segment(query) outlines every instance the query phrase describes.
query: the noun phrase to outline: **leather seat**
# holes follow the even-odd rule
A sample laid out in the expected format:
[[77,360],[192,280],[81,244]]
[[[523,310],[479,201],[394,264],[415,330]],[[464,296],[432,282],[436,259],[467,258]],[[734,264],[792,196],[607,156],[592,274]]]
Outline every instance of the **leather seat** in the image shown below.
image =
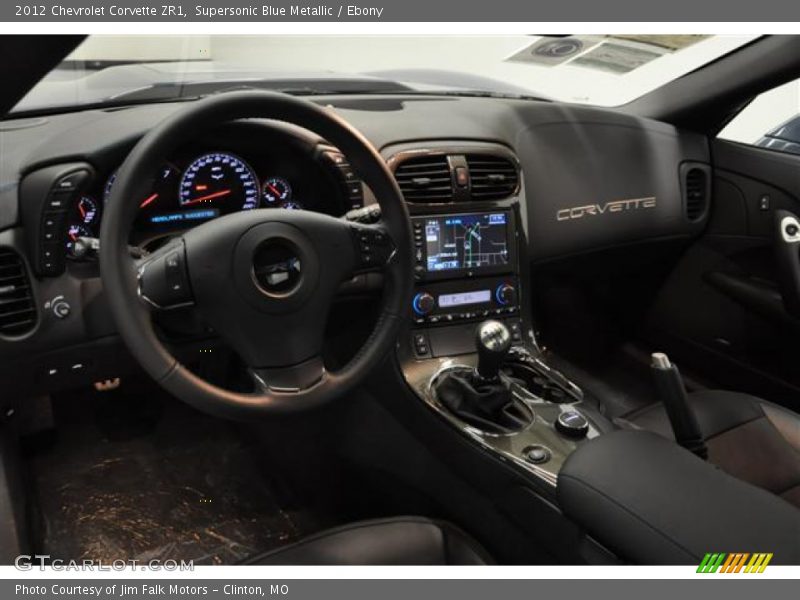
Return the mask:
[[[689,394],[689,403],[695,414],[708,447],[710,462],[735,477],[767,490],[800,508],[800,415],[754,396],[734,392],[709,390]],[[634,412],[617,421],[621,426],[651,431],[669,439],[675,439],[663,404],[657,403]]]
[[249,558],[242,564],[273,565],[471,565],[490,564],[490,558],[479,544],[453,525],[418,517],[399,517],[358,522],[322,532],[285,547]]

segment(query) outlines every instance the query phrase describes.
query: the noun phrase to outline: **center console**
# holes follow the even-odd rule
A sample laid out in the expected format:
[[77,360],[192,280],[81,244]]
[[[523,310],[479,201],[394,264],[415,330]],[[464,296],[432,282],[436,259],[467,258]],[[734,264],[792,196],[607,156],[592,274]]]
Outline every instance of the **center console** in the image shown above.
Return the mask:
[[[522,340],[518,291],[516,221],[514,210],[509,209],[484,212],[433,214],[412,217],[415,247],[415,278],[417,282],[411,308],[412,318],[417,334],[414,339],[414,352],[419,358],[455,355],[473,350],[474,323],[488,317],[506,320],[516,342]],[[437,325],[460,325],[441,330]]]
[[[532,476],[544,489],[554,493],[558,473],[567,457],[586,441],[600,434],[586,405],[582,390],[546,363],[535,337],[527,292],[530,288],[527,266],[527,238],[523,220],[524,196],[520,174],[513,155],[506,148],[461,146],[429,149],[427,154],[408,150],[389,162],[407,199],[413,225],[415,262],[415,290],[409,308],[410,324],[398,348],[398,358],[406,381],[419,398],[457,430],[499,458]],[[442,169],[448,169],[453,198],[440,202],[413,201],[421,196],[408,182],[424,185],[433,171],[436,156]],[[490,200],[485,199],[486,181],[500,182],[511,173],[500,166],[500,160],[515,166],[516,187]]]

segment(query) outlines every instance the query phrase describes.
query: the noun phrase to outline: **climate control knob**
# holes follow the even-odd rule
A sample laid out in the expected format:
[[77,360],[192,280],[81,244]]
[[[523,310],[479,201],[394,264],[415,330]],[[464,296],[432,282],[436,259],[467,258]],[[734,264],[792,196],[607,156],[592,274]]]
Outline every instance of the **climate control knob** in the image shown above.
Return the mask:
[[495,292],[496,299],[499,304],[504,305],[515,304],[517,295],[515,287],[509,283],[503,283],[498,286]]
[[413,309],[416,314],[423,316],[429,314],[435,307],[435,298],[429,292],[421,292],[416,294],[412,303]]

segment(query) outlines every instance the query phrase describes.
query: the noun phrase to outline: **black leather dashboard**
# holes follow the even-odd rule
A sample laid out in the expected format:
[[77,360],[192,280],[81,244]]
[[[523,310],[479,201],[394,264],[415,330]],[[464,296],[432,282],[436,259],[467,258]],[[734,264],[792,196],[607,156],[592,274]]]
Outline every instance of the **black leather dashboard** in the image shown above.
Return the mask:
[[[682,164],[708,164],[709,152],[705,138],[656,122],[612,111],[552,103],[468,98],[334,97],[318,101],[331,105],[380,149],[390,145],[415,143],[422,147],[431,140],[499,142],[518,154],[524,178],[531,256],[534,261],[547,260],[580,252],[666,236],[689,236],[703,226],[702,219],[693,222],[685,218],[681,173]],[[19,222],[17,195],[20,176],[45,165],[76,160],[107,165],[120,162],[126,150],[156,122],[182,105],[178,103],[104,111],[97,110],[3,123],[0,127],[0,147],[4,148],[0,180],[0,231]]]
[[[398,96],[317,97],[314,101],[329,106],[363,133],[388,159],[397,148],[426,148],[439,145],[501,144],[517,156],[522,176],[519,197],[521,222],[527,242],[526,259],[534,264],[616,247],[667,239],[687,242],[705,226],[709,210],[687,217],[686,169],[708,173],[709,151],[706,138],[662,123],[607,110],[545,102],[483,98]],[[183,106],[181,102],[104,110],[93,110],[0,122],[0,246],[14,247],[32,261],[30,233],[23,225],[27,198],[21,198],[23,183],[45,168],[70,163],[87,163],[98,177],[95,189],[117,168],[135,142],[160,120]],[[32,277],[33,292],[41,318],[35,332],[18,340],[0,338],[0,357],[31,356],[80,343],[107,338],[115,333],[105,309],[99,279],[84,265],[78,265],[79,276]],[[324,142],[318,136],[292,126],[265,121],[237,130],[240,142],[250,147],[246,158],[256,162],[252,127],[262,127],[291,137],[310,151]],[[56,320],[50,312],[57,298],[69,300],[80,313],[79,319]],[[18,369],[9,361],[10,375]],[[346,196],[335,200],[346,205]]]

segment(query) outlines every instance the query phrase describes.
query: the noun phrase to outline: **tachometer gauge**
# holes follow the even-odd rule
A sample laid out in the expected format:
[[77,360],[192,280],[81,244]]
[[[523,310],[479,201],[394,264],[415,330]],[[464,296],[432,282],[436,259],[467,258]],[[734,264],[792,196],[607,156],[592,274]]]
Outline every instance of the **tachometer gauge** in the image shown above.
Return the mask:
[[263,195],[266,207],[278,207],[285,206],[287,202],[290,202],[292,198],[292,189],[289,183],[286,179],[279,177],[271,177],[264,182],[263,191]]
[[182,176],[179,187],[179,203],[184,208],[206,208],[214,210],[221,214],[257,208],[260,201],[259,185],[252,169],[240,158],[228,153],[211,153],[201,156],[192,162]]
[[96,201],[89,196],[81,196],[76,205],[77,217],[80,223],[87,225],[94,224],[98,219],[98,206]]
[[[173,196],[179,173],[178,169],[169,163],[164,163],[159,169],[153,180],[153,186],[148,195],[140,200],[140,208],[143,209],[152,206],[154,209],[160,200]],[[108,202],[114,184],[117,176],[115,171],[108,179],[104,187],[103,200],[104,204]]]

